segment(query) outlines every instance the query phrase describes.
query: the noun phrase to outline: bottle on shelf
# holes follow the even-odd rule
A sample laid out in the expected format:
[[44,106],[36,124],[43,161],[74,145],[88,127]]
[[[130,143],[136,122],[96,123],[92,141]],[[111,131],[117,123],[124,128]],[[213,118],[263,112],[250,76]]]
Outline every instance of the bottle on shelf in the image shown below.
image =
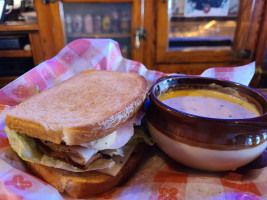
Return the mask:
[[119,31],[119,15],[117,11],[113,11],[111,14],[111,31],[114,33],[118,33]]
[[125,58],[130,58],[130,55],[128,54],[130,54],[128,46],[122,46],[121,51],[122,56]]
[[74,15],[72,22],[73,20],[73,31],[76,33],[82,33],[83,24],[83,20],[81,15],[79,14],[75,14],[77,15]]
[[122,11],[121,13],[120,22],[120,28],[121,32],[129,32],[130,30],[130,21],[131,21],[129,16],[127,12],[126,11]]
[[94,26],[93,27],[94,33],[98,34],[102,32],[102,19],[101,15],[95,15],[94,18],[93,24]]
[[109,15],[107,14],[103,17],[102,24],[102,29],[104,33],[110,33],[111,29],[111,19]]
[[92,15],[88,14],[84,17],[84,32],[88,34],[94,33],[93,32],[93,20]]
[[67,14],[65,19],[66,27],[66,32],[68,33],[72,33],[72,20],[71,15]]

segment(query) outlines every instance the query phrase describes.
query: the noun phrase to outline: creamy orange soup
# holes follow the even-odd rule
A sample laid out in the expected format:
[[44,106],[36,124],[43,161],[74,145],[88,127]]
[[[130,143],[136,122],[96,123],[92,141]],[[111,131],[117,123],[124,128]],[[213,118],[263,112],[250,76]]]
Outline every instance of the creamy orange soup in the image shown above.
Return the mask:
[[213,90],[206,90],[198,89],[196,90],[179,90],[170,92],[163,95],[159,98],[163,103],[177,110],[191,114],[206,117],[212,118],[229,119],[239,119],[250,118],[255,117],[260,115],[259,111],[258,111],[254,105],[243,100],[237,97],[220,92]]

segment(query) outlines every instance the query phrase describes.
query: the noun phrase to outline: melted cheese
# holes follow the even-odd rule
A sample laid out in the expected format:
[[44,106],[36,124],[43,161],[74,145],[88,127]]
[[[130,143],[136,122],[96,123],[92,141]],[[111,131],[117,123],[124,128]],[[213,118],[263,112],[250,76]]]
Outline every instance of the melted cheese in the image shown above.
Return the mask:
[[94,141],[87,143],[81,144],[80,146],[86,147],[92,149],[98,150],[113,149],[117,149],[123,147],[130,139],[133,135],[134,133],[134,129],[133,125],[135,124],[138,125],[141,123],[142,115],[140,111],[136,114],[136,115],[131,121],[127,122],[118,128],[117,130],[110,134],[104,137]]

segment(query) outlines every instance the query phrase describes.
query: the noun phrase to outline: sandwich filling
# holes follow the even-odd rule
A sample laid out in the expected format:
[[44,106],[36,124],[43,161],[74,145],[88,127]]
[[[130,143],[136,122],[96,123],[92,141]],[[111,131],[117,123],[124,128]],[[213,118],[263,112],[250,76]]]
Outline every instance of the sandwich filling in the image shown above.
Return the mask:
[[11,147],[23,160],[40,164],[51,167],[53,167],[75,172],[82,172],[96,170],[115,176],[125,164],[138,143],[144,141],[149,144],[152,144],[151,140],[146,136],[145,131],[140,127],[135,129],[133,125],[140,125],[141,121],[140,115],[136,115],[139,116],[126,123],[110,134],[97,140],[79,145],[73,145],[73,146],[62,144],[56,144],[42,140],[30,137],[24,134],[18,133],[13,130],[9,130],[7,126],[5,128]]
[[116,152],[121,152],[120,154],[123,158],[123,152],[121,148],[127,143],[134,134],[134,125],[140,125],[140,119],[135,118],[119,127],[116,131],[104,137],[89,143],[85,143],[80,145],[73,145],[73,146],[62,144],[56,144],[49,142],[43,140],[35,139],[36,143],[43,152],[49,156],[57,158],[69,163],[79,168],[83,169],[87,169],[90,163],[97,159],[101,157],[108,159],[112,157],[111,153],[112,154],[117,154]]

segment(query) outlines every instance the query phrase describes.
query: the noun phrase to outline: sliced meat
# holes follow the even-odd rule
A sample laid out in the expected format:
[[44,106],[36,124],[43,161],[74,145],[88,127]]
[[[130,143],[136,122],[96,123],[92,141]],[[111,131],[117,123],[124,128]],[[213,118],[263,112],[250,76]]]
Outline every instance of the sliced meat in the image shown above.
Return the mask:
[[123,147],[130,139],[133,136],[134,132],[134,124],[136,125],[140,125],[143,114],[141,111],[139,111],[134,118],[127,122],[121,126],[114,132],[107,136],[98,140],[93,141],[89,143],[86,143],[79,145],[85,147],[92,149],[100,150],[113,149],[117,149]]
[[131,120],[130,123],[127,123],[123,125],[117,129],[117,133],[114,143],[108,148],[111,149],[117,149],[123,147],[130,139],[134,134],[134,130],[133,123]]
[[95,150],[88,148],[80,146],[71,146],[60,144],[55,144],[50,142],[46,142],[41,140],[41,142],[53,151],[58,152],[62,152],[67,154],[70,158],[74,158],[72,159],[75,163],[76,162],[81,165],[85,165],[92,156],[98,152],[98,150]]
[[[97,153],[97,151],[92,154],[92,151],[89,152],[88,155],[84,155],[86,151],[83,151],[79,148],[73,148],[72,150],[72,146],[62,145],[50,143],[47,146],[47,142],[44,142],[37,139],[35,139],[36,143],[43,152],[49,156],[58,158],[71,164],[77,167],[82,169],[86,169],[89,165],[91,163],[95,160],[101,157],[101,153]],[[75,151],[75,149],[77,149],[80,151]]]

